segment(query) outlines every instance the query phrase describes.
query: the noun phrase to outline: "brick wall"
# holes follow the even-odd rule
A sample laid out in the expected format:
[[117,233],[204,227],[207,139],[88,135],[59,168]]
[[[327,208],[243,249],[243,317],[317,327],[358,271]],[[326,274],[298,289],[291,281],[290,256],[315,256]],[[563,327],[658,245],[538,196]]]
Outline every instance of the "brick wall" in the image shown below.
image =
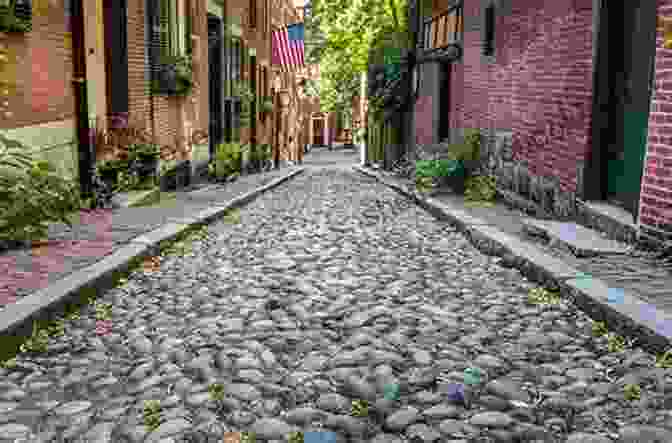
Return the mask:
[[194,55],[194,75],[197,85],[189,96],[179,97],[151,94],[147,54],[146,21],[145,0],[128,0],[127,13],[128,24],[127,33],[128,45],[129,109],[130,118],[145,122],[148,130],[154,129],[157,140],[161,145],[175,146],[178,137],[188,137],[187,124],[191,121],[191,131],[203,130],[207,132],[209,120],[208,103],[207,11],[205,6],[191,1],[192,28]]
[[70,34],[66,30],[66,16],[62,5],[39,8],[33,7],[32,31],[28,33],[13,33],[4,35],[0,42],[7,58],[6,62],[0,64],[0,78],[4,81],[0,93],[7,89],[8,95],[0,95],[0,129],[16,128],[72,118],[74,114],[74,102],[71,83],[72,71],[72,55]]
[[[639,224],[646,230],[656,234],[662,231],[668,234],[672,232],[672,131],[668,125],[672,120],[672,54],[672,50],[663,48],[663,32],[658,30],[656,42],[655,82],[649,119],[648,142],[645,167],[642,180],[639,211]],[[672,0],[658,0],[658,16],[672,17]]]
[[540,3],[532,0],[513,0],[502,2],[496,16],[495,57],[482,56],[482,9],[480,0],[465,0],[464,54],[462,61],[454,64],[452,75],[450,122],[452,128],[478,128],[513,131],[513,147],[515,158],[527,164],[531,175],[557,177],[562,191],[577,191],[577,163],[584,160],[590,148],[589,130],[592,89],[592,2],[588,0],[562,0]]

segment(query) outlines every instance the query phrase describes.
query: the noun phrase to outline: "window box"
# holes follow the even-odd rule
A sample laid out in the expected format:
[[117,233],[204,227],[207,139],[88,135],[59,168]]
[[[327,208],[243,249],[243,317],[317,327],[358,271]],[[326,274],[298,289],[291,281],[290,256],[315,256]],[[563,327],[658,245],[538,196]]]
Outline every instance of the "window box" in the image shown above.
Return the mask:
[[158,67],[157,77],[153,84],[154,93],[170,95],[189,95],[194,87],[191,57],[185,56],[166,56],[161,61]]

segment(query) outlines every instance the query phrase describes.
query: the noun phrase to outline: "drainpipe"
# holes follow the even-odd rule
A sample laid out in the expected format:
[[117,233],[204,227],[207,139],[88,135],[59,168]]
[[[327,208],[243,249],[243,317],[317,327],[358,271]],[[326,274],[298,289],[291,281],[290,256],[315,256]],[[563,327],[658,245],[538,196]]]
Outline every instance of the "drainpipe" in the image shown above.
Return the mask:
[[93,189],[92,176],[95,159],[92,143],[89,121],[89,113],[87,97],[86,62],[86,50],[84,38],[84,15],[83,0],[73,0],[72,34],[73,50],[73,90],[76,126],[76,132],[78,147],[78,171],[81,196],[85,199],[91,197]]

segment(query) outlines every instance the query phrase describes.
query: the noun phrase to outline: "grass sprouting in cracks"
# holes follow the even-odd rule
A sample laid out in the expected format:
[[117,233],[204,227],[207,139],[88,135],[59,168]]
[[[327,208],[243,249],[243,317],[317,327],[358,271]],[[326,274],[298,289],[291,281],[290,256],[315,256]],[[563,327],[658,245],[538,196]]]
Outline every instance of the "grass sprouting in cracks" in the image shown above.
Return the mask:
[[239,224],[241,219],[240,210],[235,208],[226,212],[223,217],[224,222],[231,224]]
[[208,392],[210,396],[210,397],[213,401],[220,402],[224,399],[225,394],[225,390],[223,385],[219,383],[213,383],[208,386]]
[[556,305],[560,303],[561,299],[559,293],[550,291],[544,288],[534,288],[529,291],[527,300],[529,304],[540,305],[545,304],[549,304]]
[[143,411],[143,421],[145,426],[148,430],[150,432],[154,430],[159,427],[161,420],[161,409],[160,402],[156,400],[149,400],[145,401]]
[[626,384],[623,389],[624,395],[625,400],[629,401],[638,400],[641,398],[641,389],[639,385],[635,384]]
[[368,402],[365,400],[354,400],[352,403],[351,414],[355,417],[364,417],[368,416],[369,408]]
[[592,327],[592,332],[595,337],[600,337],[608,334],[608,330],[605,322],[593,322]]
[[664,353],[657,355],[656,360],[656,362],[655,366],[659,368],[672,368],[672,349],[668,350]]

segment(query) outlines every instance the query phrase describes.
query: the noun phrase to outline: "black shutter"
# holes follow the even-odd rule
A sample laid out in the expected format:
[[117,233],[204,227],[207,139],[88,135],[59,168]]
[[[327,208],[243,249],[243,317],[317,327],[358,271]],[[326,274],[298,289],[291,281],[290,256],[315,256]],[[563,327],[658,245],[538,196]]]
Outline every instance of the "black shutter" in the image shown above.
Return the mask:
[[146,0],[147,14],[147,45],[149,60],[150,78],[152,82],[157,82],[159,77],[159,61],[161,49],[161,38],[159,12],[159,0]]
[[494,51],[495,29],[495,6],[491,4],[485,8],[484,15],[484,33],[483,54],[487,56],[493,55]]
[[108,89],[107,93],[109,102],[108,105],[108,111],[111,115],[126,114],[129,108],[128,83],[128,62],[127,39],[127,9],[126,0],[113,0],[105,3],[105,21],[106,55],[110,61],[108,65],[108,76],[107,81]]

